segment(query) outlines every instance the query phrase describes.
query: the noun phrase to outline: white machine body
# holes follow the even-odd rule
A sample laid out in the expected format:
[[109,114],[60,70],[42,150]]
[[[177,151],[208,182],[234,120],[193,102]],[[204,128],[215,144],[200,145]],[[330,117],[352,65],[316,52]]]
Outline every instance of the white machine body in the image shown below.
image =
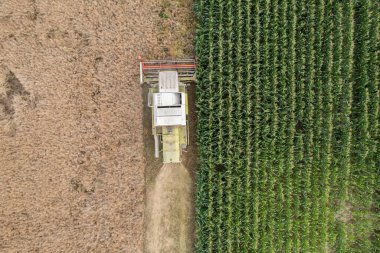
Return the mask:
[[153,94],[154,106],[154,126],[185,126],[186,124],[185,98],[185,94],[177,92],[178,93],[157,93]]

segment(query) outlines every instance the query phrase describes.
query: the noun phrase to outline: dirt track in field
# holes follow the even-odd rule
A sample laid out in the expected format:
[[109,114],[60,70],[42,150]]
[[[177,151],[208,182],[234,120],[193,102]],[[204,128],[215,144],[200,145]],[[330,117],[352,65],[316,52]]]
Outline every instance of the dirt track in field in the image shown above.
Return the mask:
[[157,22],[160,10],[159,2],[154,0],[140,1],[127,0],[113,1],[96,1],[74,0],[63,1],[33,0],[0,1],[0,217],[0,252],[141,252],[144,232],[144,172],[145,164],[142,119],[142,106],[141,88],[138,82],[137,54],[155,57],[162,51],[157,42]]
[[147,214],[146,251],[151,253],[170,252],[178,252],[185,253],[192,252],[191,221],[192,223],[192,180],[189,173],[182,164],[164,164],[160,170],[153,187],[147,195]]

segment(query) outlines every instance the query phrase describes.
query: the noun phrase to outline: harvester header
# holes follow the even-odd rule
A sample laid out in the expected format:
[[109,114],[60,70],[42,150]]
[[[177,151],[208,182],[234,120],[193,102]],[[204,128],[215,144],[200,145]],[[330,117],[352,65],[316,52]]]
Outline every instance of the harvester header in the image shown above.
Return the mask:
[[194,59],[187,59],[165,60],[155,60],[145,61],[142,59],[140,59],[140,83],[147,83],[156,82],[158,77],[159,72],[166,71],[177,71],[180,82],[186,82],[195,81],[195,67],[196,67]]

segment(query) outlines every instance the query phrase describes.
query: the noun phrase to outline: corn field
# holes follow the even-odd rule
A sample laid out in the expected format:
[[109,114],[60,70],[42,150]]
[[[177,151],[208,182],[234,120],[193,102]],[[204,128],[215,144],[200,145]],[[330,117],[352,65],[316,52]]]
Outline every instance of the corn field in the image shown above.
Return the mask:
[[198,22],[196,51],[197,57],[197,83],[196,100],[198,119],[197,131],[200,166],[197,173],[196,198],[196,252],[380,252],[379,221],[380,150],[379,135],[379,2],[375,0],[342,1],[332,0],[259,0],[196,0],[195,7]]

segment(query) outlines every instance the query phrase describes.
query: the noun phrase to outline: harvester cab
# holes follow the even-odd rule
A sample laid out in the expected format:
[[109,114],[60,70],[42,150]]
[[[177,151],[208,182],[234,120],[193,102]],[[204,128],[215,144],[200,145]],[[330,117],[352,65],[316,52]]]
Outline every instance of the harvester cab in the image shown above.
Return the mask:
[[154,154],[158,159],[162,150],[163,163],[177,163],[181,162],[181,157],[182,153],[187,147],[189,143],[188,105],[188,99],[187,88],[190,83],[195,81],[195,61],[191,59],[183,59],[179,60],[149,61],[140,60],[140,84],[146,83],[149,85],[148,100],[148,105],[152,111],[152,133],[154,138],[155,148]]

